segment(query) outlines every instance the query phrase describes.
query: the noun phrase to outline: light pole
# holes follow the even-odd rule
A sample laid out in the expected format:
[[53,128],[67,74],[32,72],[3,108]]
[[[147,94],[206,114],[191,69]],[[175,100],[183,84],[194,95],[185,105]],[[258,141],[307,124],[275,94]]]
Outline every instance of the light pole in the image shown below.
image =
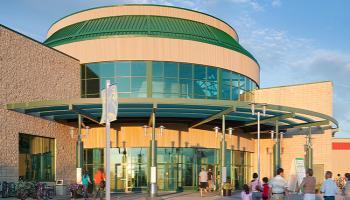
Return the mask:
[[[252,116],[257,115],[257,132],[258,148],[257,152],[258,156],[257,161],[258,174],[259,180],[260,178],[260,116],[261,114],[259,110],[256,114],[255,111],[255,106],[259,104],[256,103],[252,103],[251,106]],[[263,110],[262,115],[265,116],[266,112],[266,104],[260,104],[262,106]]]
[[[157,166],[156,151],[157,147],[156,134],[155,125],[156,127],[155,120],[155,115],[153,112],[152,117],[152,128],[151,151],[151,168],[150,187],[150,194],[151,198],[153,198],[157,196]],[[160,136],[162,136],[164,132],[165,126],[162,125],[158,128],[160,128]],[[146,125],[143,126],[144,130],[144,135],[147,136],[147,129],[150,127]]]

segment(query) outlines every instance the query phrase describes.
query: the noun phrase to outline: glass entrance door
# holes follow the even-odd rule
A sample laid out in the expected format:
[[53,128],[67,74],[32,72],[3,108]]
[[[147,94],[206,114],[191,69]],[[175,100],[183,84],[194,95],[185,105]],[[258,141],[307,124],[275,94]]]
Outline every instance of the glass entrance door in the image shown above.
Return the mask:
[[158,184],[159,190],[168,191],[176,191],[178,183],[177,182],[177,177],[178,173],[177,166],[176,164],[172,164],[168,163],[170,164],[159,164],[157,168],[158,178]]

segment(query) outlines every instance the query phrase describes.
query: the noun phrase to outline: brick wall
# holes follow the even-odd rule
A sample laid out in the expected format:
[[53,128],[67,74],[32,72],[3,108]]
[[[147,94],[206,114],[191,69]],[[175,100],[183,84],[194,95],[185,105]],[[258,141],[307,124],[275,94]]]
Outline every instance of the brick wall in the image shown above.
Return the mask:
[[[45,100],[55,100],[75,98],[80,97],[80,68],[79,61],[57,51],[47,47],[5,27],[0,25],[0,105],[11,103],[36,101]],[[18,179],[19,133],[24,133],[48,137],[56,139],[56,178],[71,181],[75,179],[75,144],[76,138],[72,139],[69,133],[69,127],[64,125],[34,117],[6,110],[1,105],[0,112],[0,180],[14,181]]]

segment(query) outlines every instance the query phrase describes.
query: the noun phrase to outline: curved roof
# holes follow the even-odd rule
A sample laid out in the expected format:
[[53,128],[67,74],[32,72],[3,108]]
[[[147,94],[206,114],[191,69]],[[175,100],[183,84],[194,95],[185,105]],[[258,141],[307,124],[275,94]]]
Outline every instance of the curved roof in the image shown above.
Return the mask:
[[56,24],[62,20],[74,15],[88,11],[104,8],[109,8],[127,6],[148,6],[159,7],[172,8],[197,13],[208,16],[219,21],[223,23],[233,30],[236,36],[237,41],[239,41],[238,35],[236,30],[229,24],[223,20],[219,18],[209,14],[195,10],[190,9],[186,8],[168,5],[150,4],[118,4],[120,5],[116,5],[102,6],[96,7],[78,11],[70,14],[61,18],[57,20],[53,23],[51,25],[49,28],[49,30]]
[[76,23],[63,28],[57,31],[48,38],[44,43],[52,47],[65,44],[83,40],[88,40],[109,37],[128,35],[138,36],[161,37],[186,40],[192,40],[215,45],[230,49],[241,53],[247,56],[257,62],[255,58],[246,50],[233,38],[225,32],[216,28],[203,23],[184,19],[160,16],[136,15],[130,15],[126,16],[114,16],[88,20]]
[[[130,122],[135,121],[139,122],[143,120],[147,122],[154,109],[156,109],[156,116],[158,121],[163,119],[167,122],[175,122],[178,120],[191,124],[191,127],[199,127],[205,124],[215,125],[215,120],[225,114],[227,123],[234,128],[241,128],[248,132],[256,132],[257,116],[251,114],[251,106],[249,102],[220,100],[188,99],[134,98],[120,98],[118,109],[118,121]],[[90,120],[98,123],[101,117],[102,111],[101,98],[82,98],[80,99],[43,101],[7,104],[4,109],[11,110],[46,119],[61,122],[69,122],[76,121],[79,114]],[[260,117],[260,122],[263,126],[262,131],[270,130],[275,126],[277,121],[280,130],[300,129],[300,128],[325,126],[338,128],[338,124],[337,120],[330,116],[320,113],[308,110],[278,105],[266,104],[266,115]],[[255,110],[262,113],[262,105],[257,105]]]

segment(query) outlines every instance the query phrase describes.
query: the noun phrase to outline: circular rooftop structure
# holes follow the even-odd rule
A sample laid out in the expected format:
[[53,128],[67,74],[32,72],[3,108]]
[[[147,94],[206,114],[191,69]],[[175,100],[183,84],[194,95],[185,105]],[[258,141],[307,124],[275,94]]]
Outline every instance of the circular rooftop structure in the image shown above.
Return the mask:
[[261,78],[259,76],[260,71],[258,63],[251,53],[242,47],[238,41],[238,36],[236,32],[230,25],[219,19],[210,15],[196,11],[175,7],[155,5],[119,5],[117,6],[111,6],[95,8],[74,13],[59,20],[52,25],[49,30],[47,39],[44,43],[80,60],[82,64],[123,61],[157,61],[195,64],[215,67],[235,72],[245,76],[252,80],[257,87]]

